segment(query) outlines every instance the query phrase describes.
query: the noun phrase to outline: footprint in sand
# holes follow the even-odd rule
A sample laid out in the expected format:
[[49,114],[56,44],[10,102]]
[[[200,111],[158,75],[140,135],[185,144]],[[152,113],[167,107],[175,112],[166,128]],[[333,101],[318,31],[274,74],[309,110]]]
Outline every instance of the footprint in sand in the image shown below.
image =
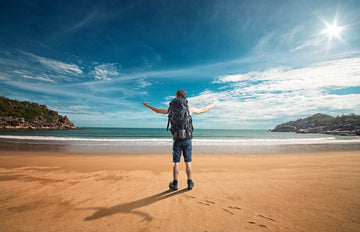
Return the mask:
[[209,205],[213,205],[216,203],[214,202],[209,200],[205,200],[204,202],[199,201],[198,203],[202,205],[211,206]]
[[[274,218],[264,216],[259,214],[258,217],[262,217],[261,218],[275,222],[277,220],[272,219]],[[267,229],[269,227],[265,226],[267,225],[261,224],[256,225],[259,226],[259,227]],[[255,225],[257,224],[253,221],[249,221],[248,223],[254,225]]]
[[239,210],[239,211],[242,210],[240,207],[232,206],[228,206],[229,209],[223,208],[224,211],[232,215],[234,215],[234,213],[228,209]]
[[223,208],[224,211],[232,215],[234,215],[234,213],[229,210],[225,208]]
[[242,208],[234,206],[228,206],[229,209],[240,210],[242,210]]
[[210,206],[210,204],[202,202],[199,201],[198,203],[202,205]]
[[195,197],[190,195],[184,195],[185,198],[190,199],[195,199]]
[[215,202],[209,200],[205,200],[205,202],[207,202],[209,204],[215,204]]
[[[257,226],[264,228],[268,228],[266,225],[260,224]],[[254,225],[256,225],[256,223],[252,221],[250,221],[247,223]]]
[[257,215],[260,217],[265,219],[270,220],[274,222],[277,221],[271,218],[272,217],[267,217],[262,215]]

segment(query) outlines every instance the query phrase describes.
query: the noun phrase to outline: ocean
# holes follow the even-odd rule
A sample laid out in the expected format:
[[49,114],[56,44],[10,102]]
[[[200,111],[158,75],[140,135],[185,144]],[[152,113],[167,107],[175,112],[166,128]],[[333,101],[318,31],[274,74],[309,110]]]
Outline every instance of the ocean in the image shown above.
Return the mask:
[[[172,138],[170,132],[163,128],[84,128],[81,130],[22,130],[14,131],[0,130],[0,150],[43,151],[71,152],[78,153],[171,153]],[[300,134],[284,132],[272,132],[265,130],[236,130],[214,129],[195,129],[193,135],[193,153],[282,153],[305,152],[337,151],[356,150],[360,150],[360,136],[341,136],[318,134]]]

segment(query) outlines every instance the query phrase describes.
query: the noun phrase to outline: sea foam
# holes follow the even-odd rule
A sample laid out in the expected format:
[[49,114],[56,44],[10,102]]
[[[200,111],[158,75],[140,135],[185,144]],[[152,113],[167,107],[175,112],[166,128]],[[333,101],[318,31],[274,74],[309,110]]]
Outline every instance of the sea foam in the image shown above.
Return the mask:
[[[133,139],[129,138],[88,138],[66,137],[44,136],[31,136],[9,135],[0,135],[0,140],[12,142],[16,142],[34,144],[92,144],[115,145],[138,146],[157,146],[168,145],[172,143],[172,139],[158,138],[137,138]],[[350,139],[344,136],[344,139],[333,137],[327,137],[325,138],[321,138],[277,139],[197,139],[193,139],[193,145],[208,146],[259,146],[274,145],[319,144],[331,144],[338,143],[342,144],[351,143],[360,143],[360,137],[353,137]]]

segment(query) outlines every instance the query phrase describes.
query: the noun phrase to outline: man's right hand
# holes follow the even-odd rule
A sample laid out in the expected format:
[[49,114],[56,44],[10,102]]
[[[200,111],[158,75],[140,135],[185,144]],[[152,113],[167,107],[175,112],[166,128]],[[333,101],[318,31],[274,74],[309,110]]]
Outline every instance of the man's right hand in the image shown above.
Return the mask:
[[144,103],[143,101],[143,105],[148,108],[149,108],[149,105],[146,100]]

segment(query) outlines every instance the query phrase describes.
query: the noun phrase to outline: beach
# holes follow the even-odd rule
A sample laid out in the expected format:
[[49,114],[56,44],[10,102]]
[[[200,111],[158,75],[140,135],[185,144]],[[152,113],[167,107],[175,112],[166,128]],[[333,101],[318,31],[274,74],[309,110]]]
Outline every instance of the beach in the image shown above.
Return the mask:
[[180,163],[179,190],[174,192],[168,191],[168,184],[172,179],[172,169],[171,154],[162,153],[148,154],[130,154],[74,153],[35,151],[0,151],[0,231],[147,231],[316,231],[360,231],[360,151],[312,152],[301,153],[249,154],[193,153],[193,178],[195,185],[192,191],[187,191],[185,168],[184,162]]

